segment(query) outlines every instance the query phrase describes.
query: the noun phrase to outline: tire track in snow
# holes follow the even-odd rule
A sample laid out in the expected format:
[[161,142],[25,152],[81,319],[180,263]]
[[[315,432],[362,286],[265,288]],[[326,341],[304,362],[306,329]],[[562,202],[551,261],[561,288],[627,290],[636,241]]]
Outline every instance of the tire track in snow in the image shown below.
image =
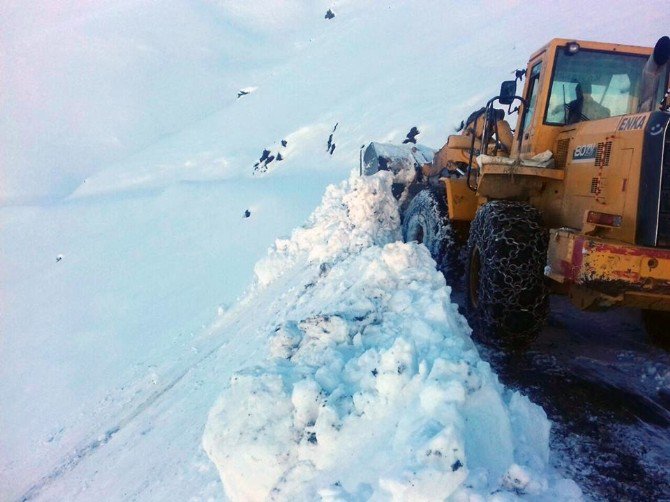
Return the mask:
[[[255,292],[252,288],[224,317],[214,322],[210,328],[206,340],[202,345],[203,355],[182,367],[178,374],[166,384],[151,394],[127,415],[95,439],[86,441],[71,454],[64,457],[51,472],[32,485],[18,500],[24,502],[36,498],[44,489],[76,468],[79,464],[108,443],[130,423],[148,409],[167,393],[177,385],[193,370],[201,365],[220,350],[231,343],[232,339],[224,334],[231,333],[237,336],[244,331],[253,332],[265,327],[263,323],[250,325],[245,315],[249,306],[257,303],[268,305],[268,312],[273,302],[287,293],[287,288],[291,281],[291,277],[295,278],[292,272],[286,269],[283,274],[277,278],[267,287]],[[245,357],[239,357],[240,363],[245,362],[258,351],[258,347],[254,348],[252,344],[244,344],[240,349],[246,347],[248,352]],[[215,337],[211,342],[214,346],[207,342],[210,336]]]
[[23,502],[31,500],[38,496],[42,490],[76,468],[80,463],[100,448],[109,443],[114,436],[120,432],[131,422],[149,408],[179,383],[189,373],[229,343],[228,338],[208,350],[203,356],[189,364],[184,368],[171,380],[165,385],[151,394],[132,411],[96,439],[84,441],[82,446],[76,448],[75,452],[65,457],[52,471],[30,487],[18,500]]

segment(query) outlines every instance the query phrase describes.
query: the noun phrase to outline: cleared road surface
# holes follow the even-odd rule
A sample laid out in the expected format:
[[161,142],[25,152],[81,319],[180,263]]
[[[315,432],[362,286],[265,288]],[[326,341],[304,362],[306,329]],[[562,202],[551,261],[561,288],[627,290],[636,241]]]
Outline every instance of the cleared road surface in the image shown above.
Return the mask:
[[[523,354],[510,354],[492,346],[475,333],[484,359],[490,362],[505,385],[522,392],[543,407],[554,424],[552,431],[552,449],[557,452],[555,464],[581,485],[587,495],[597,500],[670,500],[670,353],[650,341],[643,327],[639,310],[619,309],[596,313],[580,312],[564,297],[551,297],[552,310],[546,327],[536,341]],[[456,290],[453,297],[463,308],[464,300],[462,291]]]

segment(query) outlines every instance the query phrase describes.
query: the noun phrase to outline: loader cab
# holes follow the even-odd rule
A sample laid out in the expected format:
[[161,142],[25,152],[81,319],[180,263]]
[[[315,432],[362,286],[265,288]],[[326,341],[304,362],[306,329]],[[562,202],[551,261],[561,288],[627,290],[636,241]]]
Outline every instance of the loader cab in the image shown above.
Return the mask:
[[[573,127],[578,123],[637,113],[641,104],[643,67],[652,52],[652,48],[560,39],[555,39],[531,56],[526,71],[526,79],[523,96],[528,106],[523,106],[517,124],[517,134],[521,135],[520,141],[515,142],[522,156],[530,156],[553,148],[558,134]],[[656,103],[660,102],[667,87],[667,74],[658,83]]]

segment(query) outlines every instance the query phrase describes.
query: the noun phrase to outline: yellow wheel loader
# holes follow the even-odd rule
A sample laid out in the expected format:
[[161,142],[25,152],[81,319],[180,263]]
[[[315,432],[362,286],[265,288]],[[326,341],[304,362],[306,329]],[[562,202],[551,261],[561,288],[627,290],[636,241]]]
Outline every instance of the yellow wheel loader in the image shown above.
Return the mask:
[[[622,305],[642,308],[651,320],[647,328],[657,334],[670,334],[670,154],[668,78],[670,38],[662,37],[653,48],[561,39],[554,39],[532,55],[525,70],[517,70],[517,80],[503,82],[500,94],[465,120],[460,133],[450,136],[444,146],[435,153],[423,147],[370,144],[361,155],[361,170],[368,174],[380,169],[393,170],[399,181],[404,240],[424,243],[448,279],[465,275],[465,289],[471,320],[487,335],[508,343],[526,343],[540,331],[548,313],[548,292],[567,294],[580,309],[594,309]],[[512,130],[506,118],[518,113],[516,128]],[[516,95],[517,81],[525,79],[522,95]]]

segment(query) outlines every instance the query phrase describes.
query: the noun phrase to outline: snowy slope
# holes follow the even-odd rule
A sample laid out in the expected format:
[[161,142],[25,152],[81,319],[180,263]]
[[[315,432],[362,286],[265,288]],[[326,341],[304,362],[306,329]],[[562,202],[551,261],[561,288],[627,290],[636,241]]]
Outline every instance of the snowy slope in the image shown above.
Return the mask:
[[[529,53],[554,36],[612,40],[649,45],[663,32],[662,2],[650,2],[631,19],[625,2],[588,3],[552,2],[532,10],[517,2],[474,1],[466,6],[434,0],[380,4],[371,1],[305,2],[170,1],[10,2],[0,5],[0,87],[0,176],[1,284],[0,333],[0,498],[13,500],[42,484],[83,498],[166,498],[171,488],[180,500],[204,487],[195,469],[176,475],[192,456],[206,472],[209,462],[198,447],[207,412],[233,371],[263,360],[245,353],[264,349],[257,331],[268,320],[239,317],[222,329],[208,328],[220,305],[227,311],[252,279],[253,265],[276,238],[303,222],[319,200],[327,184],[343,179],[358,161],[359,146],[369,140],[401,140],[413,124],[421,130],[419,140],[435,147],[472,108],[480,106],[512,69],[523,66]],[[253,174],[253,166],[265,148],[286,158],[270,164],[267,174]],[[212,363],[194,366],[201,356],[226,342],[235,348],[212,353]],[[484,38],[474,30],[487,15],[494,19]],[[336,123],[334,154],[326,154],[326,142]],[[263,303],[268,305],[283,289],[276,281]],[[142,435],[137,409],[155,432]],[[162,393],[184,374],[172,388],[189,389],[185,394]],[[158,416],[175,418],[162,429],[157,426]],[[184,451],[184,456],[164,456],[161,449]],[[331,21],[322,18],[328,6],[337,14]],[[254,87],[254,92],[237,99],[239,89]],[[181,479],[181,490],[167,480]],[[139,459],[153,459],[138,469]],[[202,479],[216,481],[211,471]]]
[[[476,106],[480,106],[516,68],[523,67],[529,55],[553,36],[606,40],[650,46],[666,28],[661,1],[648,2],[631,17],[628,2],[543,2],[541,8],[528,8],[518,1],[481,0],[465,4],[435,0],[390,2],[382,7],[372,0],[327,2],[283,1],[238,2],[230,0],[171,1],[159,4],[137,0],[125,2],[65,0],[52,7],[49,0],[29,3],[12,0],[2,4],[0,34],[7,71],[0,73],[2,107],[8,111],[0,117],[0,165],[4,166],[0,201],[12,203],[63,197],[76,189],[79,194],[107,192],[139,185],[164,185],[178,179],[226,178],[247,172],[263,150],[292,134],[304,144],[315,137],[321,152],[329,132],[338,121],[337,151],[343,161],[356,160],[357,149],[364,141],[402,139],[412,125],[419,126],[423,143],[436,146]],[[292,162],[308,170],[322,163],[302,144],[303,155]],[[236,99],[239,89],[257,87],[255,93]],[[330,21],[322,18],[327,7],[333,7],[337,16]]]

